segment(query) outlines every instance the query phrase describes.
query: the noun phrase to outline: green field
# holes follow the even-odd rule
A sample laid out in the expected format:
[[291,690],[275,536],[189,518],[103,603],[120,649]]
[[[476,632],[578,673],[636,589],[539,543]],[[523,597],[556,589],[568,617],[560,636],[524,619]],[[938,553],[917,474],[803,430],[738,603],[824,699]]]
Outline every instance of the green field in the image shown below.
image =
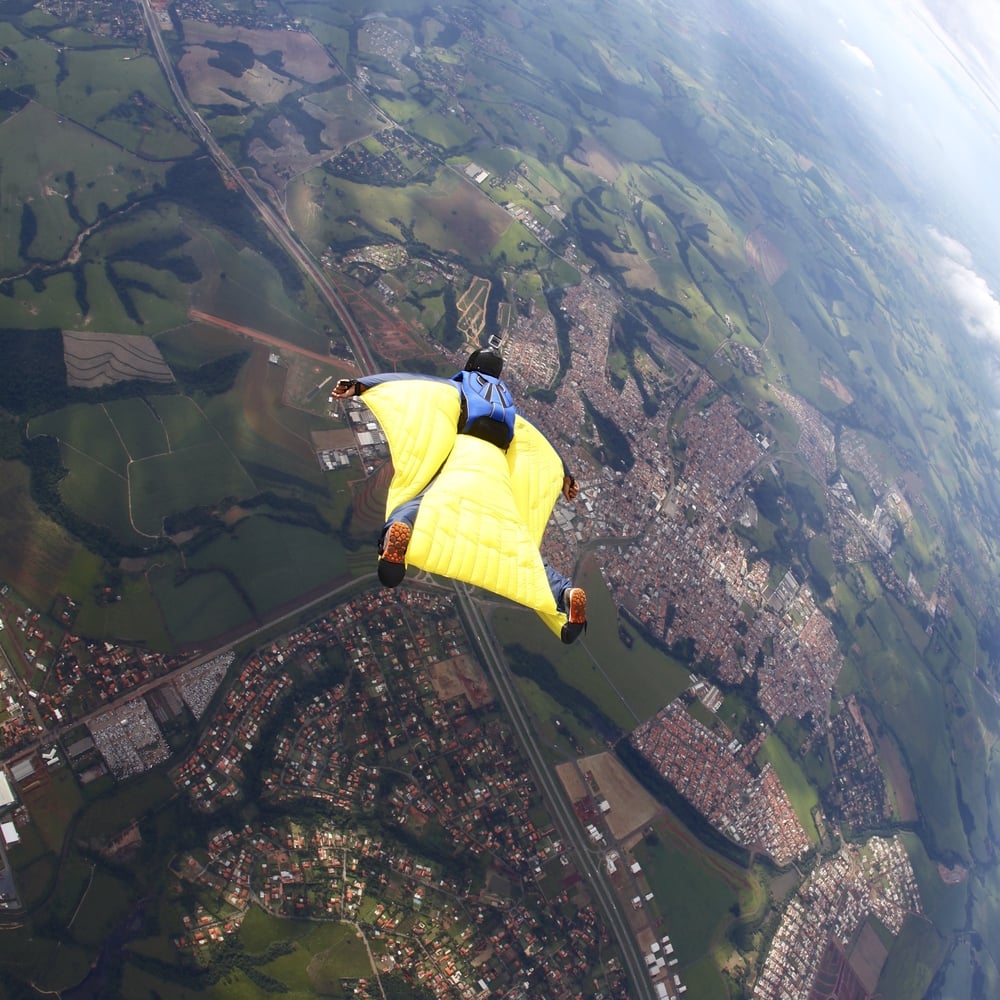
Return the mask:
[[195,571],[224,566],[240,584],[259,613],[265,614],[301,595],[331,583],[347,571],[343,548],[334,536],[321,534],[309,528],[283,522],[274,517],[260,515],[244,519],[231,531],[197,551],[187,562]]
[[580,691],[625,733],[629,732],[655,714],[691,684],[689,673],[682,665],[647,643],[627,625],[621,625],[633,639],[630,649],[618,637],[619,619],[609,592],[593,562],[587,562],[575,580],[586,589],[588,598],[588,633],[571,647],[553,645],[550,632],[534,614],[514,608],[501,608],[493,616],[496,633],[503,645],[519,644],[534,650],[542,650],[564,681]]
[[125,476],[129,458],[108,411],[104,406],[81,403],[70,406],[34,419],[28,424],[28,436],[50,435],[58,439],[64,446],[89,458],[115,475]]
[[214,570],[193,575],[182,573],[175,567],[155,567],[147,574],[153,597],[161,611],[166,630],[174,645],[192,645],[232,630],[247,622],[252,617],[252,610],[223,571]]
[[729,995],[721,973],[711,960],[733,920],[733,912],[753,915],[762,911],[765,899],[762,887],[751,875],[702,847],[672,819],[654,822],[655,844],[647,838],[635,845],[634,854],[641,865],[654,895],[653,905],[662,916],[664,933],[669,935],[680,963],[678,967],[683,981],[692,989],[698,985],[698,996],[721,1000]]
[[138,530],[154,537],[161,533],[165,516],[177,511],[185,511],[197,506],[210,506],[227,497],[249,496],[256,492],[255,485],[236,457],[224,442],[219,439],[161,455],[156,455],[135,462],[130,466],[128,485],[134,521]]
[[793,759],[784,743],[776,734],[772,733],[765,742],[758,755],[758,763],[769,762],[773,767],[783,788],[788,796],[797,817],[810,840],[815,844],[819,842],[820,836],[812,817],[812,811],[820,806],[816,789],[812,786],[801,768]]
[[105,408],[128,455],[133,461],[159,454],[169,449],[169,443],[163,422],[156,409],[157,400],[135,398],[110,402]]

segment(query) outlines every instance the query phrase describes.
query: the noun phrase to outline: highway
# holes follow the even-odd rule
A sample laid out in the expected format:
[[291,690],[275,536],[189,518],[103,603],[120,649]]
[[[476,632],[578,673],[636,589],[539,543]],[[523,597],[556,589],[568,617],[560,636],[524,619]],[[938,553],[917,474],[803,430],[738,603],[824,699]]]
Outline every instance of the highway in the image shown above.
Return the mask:
[[521,700],[513,677],[479,605],[464,585],[456,583],[456,594],[470,634],[489,667],[494,686],[506,709],[521,745],[528,758],[549,812],[564,844],[572,853],[574,863],[588,883],[589,889],[622,953],[623,961],[631,981],[633,998],[654,1000],[655,995],[642,956],[617,894],[606,877],[602,850],[595,849],[588,839],[558,780],[545,759],[530,718]]
[[358,365],[363,373],[374,371],[374,360],[366,341],[349,310],[319,264],[299,241],[284,216],[277,212],[259,194],[230,160],[196,110],[187,99],[185,91],[178,80],[161,34],[159,19],[149,0],[141,0],[140,5],[144,16],[156,57],[179,107],[213,159],[221,174],[233,183],[248,197],[271,234],[313,282],[322,296],[341,321]]
[[[636,941],[617,896],[605,875],[602,852],[593,849],[564,793],[546,762],[505,660],[496,645],[479,607],[465,588],[460,585],[456,588],[459,602],[482,653],[491,670],[497,691],[507,710],[563,842],[572,848],[578,869],[589,884],[590,890],[619,946],[633,989],[633,997],[654,1000],[655,995]],[[161,35],[159,18],[148,0],[139,0],[157,59],[179,107],[212,157],[221,173],[246,194],[273,236],[313,282],[342,323],[356,360],[362,372],[374,371],[374,360],[366,341],[352,315],[319,264],[299,241],[283,215],[278,212],[258,193],[230,160],[187,97],[178,80]],[[202,659],[207,659],[221,651],[214,651]]]

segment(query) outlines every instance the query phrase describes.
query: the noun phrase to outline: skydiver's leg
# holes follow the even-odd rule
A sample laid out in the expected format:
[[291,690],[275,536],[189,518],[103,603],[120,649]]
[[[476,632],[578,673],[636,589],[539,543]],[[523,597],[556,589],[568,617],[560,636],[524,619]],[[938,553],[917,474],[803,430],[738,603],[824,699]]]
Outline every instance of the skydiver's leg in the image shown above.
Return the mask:
[[583,588],[573,586],[569,578],[558,572],[547,561],[544,563],[551,592],[556,602],[558,611],[567,615],[567,621],[563,626],[561,634],[562,642],[570,644],[586,629],[586,595]]
[[406,551],[423,495],[422,493],[400,505],[392,511],[380,535],[378,545],[379,558],[378,565],[378,575],[381,583],[387,587],[396,587],[403,579],[406,571],[405,560]]
[[556,602],[557,608],[561,613],[565,611],[563,598],[565,593],[572,585],[570,579],[559,572],[546,561],[544,561],[544,565],[552,595]]

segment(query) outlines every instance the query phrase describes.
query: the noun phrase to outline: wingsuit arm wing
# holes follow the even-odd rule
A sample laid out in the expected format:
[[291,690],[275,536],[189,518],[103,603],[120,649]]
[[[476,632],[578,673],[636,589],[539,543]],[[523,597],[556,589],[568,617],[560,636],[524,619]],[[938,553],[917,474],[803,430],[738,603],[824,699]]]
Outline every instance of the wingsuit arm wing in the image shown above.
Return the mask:
[[380,424],[388,442],[394,468],[394,475],[388,494],[386,508],[387,515],[401,503],[412,498],[426,488],[453,449],[456,438],[460,407],[460,398],[455,384],[443,380],[415,378],[386,381],[366,388],[362,397]]
[[506,454],[515,498],[521,517],[535,542],[539,547],[552,510],[561,490],[565,471],[563,460],[547,438],[532,424],[520,414],[516,417],[514,438]]

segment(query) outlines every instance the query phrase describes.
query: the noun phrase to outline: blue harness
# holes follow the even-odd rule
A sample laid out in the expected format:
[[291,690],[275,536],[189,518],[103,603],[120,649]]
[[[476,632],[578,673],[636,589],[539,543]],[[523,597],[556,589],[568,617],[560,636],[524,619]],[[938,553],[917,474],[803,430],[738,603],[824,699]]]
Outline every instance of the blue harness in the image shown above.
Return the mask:
[[503,381],[498,378],[478,372],[462,371],[453,377],[459,382],[462,400],[462,416],[464,420],[458,433],[470,434],[488,441],[505,451],[513,438],[516,410],[512,395]]

